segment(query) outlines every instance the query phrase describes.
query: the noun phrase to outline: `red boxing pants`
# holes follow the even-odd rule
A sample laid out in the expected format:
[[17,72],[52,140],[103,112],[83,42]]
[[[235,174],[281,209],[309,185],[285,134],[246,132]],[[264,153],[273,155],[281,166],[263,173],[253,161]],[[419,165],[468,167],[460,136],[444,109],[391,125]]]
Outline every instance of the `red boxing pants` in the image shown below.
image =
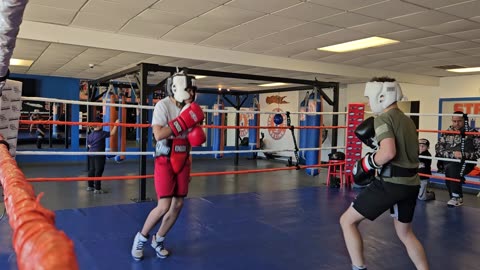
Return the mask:
[[155,158],[154,177],[154,182],[158,200],[159,198],[177,197],[183,197],[187,196],[190,179],[191,164],[189,158],[186,159],[185,164],[181,170],[176,174],[173,169],[170,161],[168,157],[160,156]]

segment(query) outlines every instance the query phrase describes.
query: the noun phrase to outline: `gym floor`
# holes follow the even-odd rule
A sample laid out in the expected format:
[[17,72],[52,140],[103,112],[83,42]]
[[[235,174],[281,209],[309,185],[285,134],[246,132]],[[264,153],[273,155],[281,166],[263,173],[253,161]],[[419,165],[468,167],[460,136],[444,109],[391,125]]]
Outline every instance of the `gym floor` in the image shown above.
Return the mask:
[[[339,217],[357,194],[358,190],[327,188],[325,184],[325,168],[318,177],[307,176],[305,171],[279,171],[264,173],[193,178],[190,187],[190,192],[179,220],[168,236],[167,245],[173,255],[166,260],[156,259],[153,250],[147,245],[144,261],[134,262],[130,256],[130,249],[134,234],[141,226],[155,202],[134,203],[131,199],[138,198],[139,181],[110,181],[102,183],[107,194],[94,194],[85,190],[87,182],[34,183],[35,191],[46,193],[41,201],[44,206],[56,211],[56,220],[58,228],[65,231],[74,242],[80,269],[176,269],[350,269],[348,256],[338,222]],[[476,263],[480,254],[480,246],[474,243],[480,241],[480,199],[472,194],[465,194],[465,206],[453,209],[445,207],[448,196],[445,190],[435,189],[437,200],[430,202],[418,202],[414,225],[414,229],[425,247],[431,263],[431,269],[480,269]],[[395,234],[391,219],[386,212],[375,222],[366,221],[360,226],[363,232],[369,269],[415,269]],[[238,166],[234,166],[232,158],[216,160],[199,158],[194,160],[192,172],[241,170],[250,169],[284,167],[284,163],[268,160],[249,160],[241,158]],[[19,165],[27,177],[86,176],[86,164],[36,164],[32,163]],[[11,229],[5,220],[0,223],[0,269],[16,269],[16,258],[11,246]],[[104,175],[138,175],[138,162],[115,163],[108,160]],[[155,198],[152,180],[147,182],[147,197]],[[148,161],[147,174],[153,173],[153,166]]]

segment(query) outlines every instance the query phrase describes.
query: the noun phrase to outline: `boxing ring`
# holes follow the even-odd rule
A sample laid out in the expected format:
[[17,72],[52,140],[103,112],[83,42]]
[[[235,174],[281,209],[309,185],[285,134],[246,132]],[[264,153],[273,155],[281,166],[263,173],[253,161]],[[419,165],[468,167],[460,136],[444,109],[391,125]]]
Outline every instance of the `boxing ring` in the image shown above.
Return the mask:
[[[281,190],[270,190],[266,189],[234,191],[229,194],[198,194],[194,197],[187,198],[181,215],[167,238],[167,244],[173,255],[165,260],[156,259],[153,249],[145,248],[145,260],[136,263],[130,256],[131,240],[156,202],[129,203],[83,208],[59,209],[54,212],[56,229],[64,232],[68,239],[57,240],[64,244],[73,243],[74,255],[80,269],[270,269],[348,269],[350,264],[338,220],[340,215],[350,204],[358,192],[349,188],[350,181],[345,181],[341,188],[334,189],[318,183]],[[446,209],[444,201],[418,202],[413,223],[414,229],[427,252],[431,268],[476,269],[480,248],[476,244],[480,239],[480,209],[466,206],[453,210]],[[271,165],[259,169],[253,162],[234,170],[222,170],[221,162],[212,167],[207,160],[195,160],[195,156],[210,155],[217,153],[260,152],[265,150],[235,150],[231,151],[192,151],[194,167],[191,186],[201,181],[209,182],[211,177],[218,181],[245,181],[259,185],[268,178],[269,183],[294,181],[300,178],[312,178],[302,173],[307,168],[327,168],[330,164],[303,165],[286,167]],[[395,238],[391,219],[386,212],[375,222],[364,222],[360,227],[365,234],[365,255],[372,269],[414,269],[399,241]],[[19,255],[14,250],[16,246],[12,227],[4,220],[0,225],[0,269],[36,269],[19,267]],[[140,175],[115,174],[96,178],[78,177],[25,177],[25,181],[30,183],[47,182],[75,183],[88,180],[123,181],[153,178],[151,174]],[[17,151],[17,155],[105,155],[105,152]],[[149,126],[144,124],[110,123],[86,123],[81,125],[110,125],[144,127]],[[109,152],[114,155],[152,156],[151,152]],[[301,148],[297,150],[308,151],[347,149],[342,146],[311,149]],[[314,129],[336,129],[349,127],[347,122],[345,126],[303,127]],[[236,128],[240,126],[210,126],[204,127],[217,129]],[[64,248],[51,251],[62,259]],[[259,129],[282,128],[267,126],[252,126]],[[78,122],[60,122],[64,125],[78,125]],[[47,124],[58,123],[55,121],[37,121]],[[420,132],[443,132],[432,130],[420,130]],[[76,101],[55,100],[59,102],[80,102]],[[438,179],[452,180],[433,175]],[[274,112],[254,112],[267,114]],[[74,264],[69,269],[77,269]],[[22,120],[28,123],[36,121]],[[479,184],[472,180],[470,184]],[[115,104],[119,107],[128,105]],[[141,108],[148,110],[152,107]]]

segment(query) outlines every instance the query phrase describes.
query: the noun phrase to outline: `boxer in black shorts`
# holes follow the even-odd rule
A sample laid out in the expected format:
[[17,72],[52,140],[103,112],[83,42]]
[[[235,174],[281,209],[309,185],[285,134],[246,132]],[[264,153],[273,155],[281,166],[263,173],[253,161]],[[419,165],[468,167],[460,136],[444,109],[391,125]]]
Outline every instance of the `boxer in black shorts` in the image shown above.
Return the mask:
[[420,185],[418,170],[419,163],[418,154],[419,149],[416,128],[412,120],[408,117],[398,108],[397,103],[403,96],[400,86],[394,79],[384,77],[374,79],[366,84],[365,95],[369,99],[370,108],[376,116],[366,119],[355,131],[358,138],[374,150],[356,162],[352,173],[355,183],[359,185],[368,185],[357,197],[352,204],[340,218],[340,222],[348,251],[352,262],[352,270],[366,269],[363,251],[363,242],[358,226],[364,219],[374,220],[388,209],[394,218],[394,225],[397,235],[405,246],[410,258],[418,270],[429,270],[427,259],[422,245],[413,232],[411,224],[413,217]]

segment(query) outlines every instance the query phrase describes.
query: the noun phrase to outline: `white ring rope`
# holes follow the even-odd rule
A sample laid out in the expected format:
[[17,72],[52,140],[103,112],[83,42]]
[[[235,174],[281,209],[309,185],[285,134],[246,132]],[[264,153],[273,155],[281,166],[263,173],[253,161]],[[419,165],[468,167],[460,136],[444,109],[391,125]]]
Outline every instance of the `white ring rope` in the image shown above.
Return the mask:
[[[74,151],[76,152],[58,151],[17,151],[15,155],[58,155],[67,156],[82,155],[86,156],[95,155],[119,156],[128,155],[153,155],[155,152],[82,152]],[[193,155],[221,154],[242,153],[271,152],[269,153],[288,152],[295,152],[291,149],[270,149],[268,150],[236,150],[214,151],[191,151],[190,153]],[[303,148],[298,151],[314,151],[325,150],[340,149],[344,149],[344,147],[326,147],[324,148]]]
[[[431,116],[438,117],[457,116],[461,116],[460,114],[448,113],[405,113],[407,112],[403,113],[408,116]],[[468,114],[466,115],[470,118],[471,117],[475,118],[480,117],[480,115],[478,114]],[[373,112],[369,111],[365,111],[365,114],[373,114]]]
[[[154,106],[128,104],[109,103],[84,101],[66,100],[53,98],[33,97],[21,97],[21,101],[39,101],[57,103],[94,106],[107,106],[123,108],[129,108],[142,109],[153,110]],[[240,110],[236,111],[226,110],[222,110],[204,109],[203,112],[216,113],[228,113],[251,114],[284,114],[287,112],[276,112],[256,111]],[[290,112],[290,114],[315,115],[336,115],[341,114],[346,115],[348,112]]]
[[[435,160],[446,161],[451,162],[455,162],[459,163],[462,161],[459,159],[455,159],[447,158],[437,157],[427,156],[419,155],[419,158],[421,158]],[[477,165],[478,163],[478,161],[469,160],[465,160],[465,163],[469,164],[473,164]]]

